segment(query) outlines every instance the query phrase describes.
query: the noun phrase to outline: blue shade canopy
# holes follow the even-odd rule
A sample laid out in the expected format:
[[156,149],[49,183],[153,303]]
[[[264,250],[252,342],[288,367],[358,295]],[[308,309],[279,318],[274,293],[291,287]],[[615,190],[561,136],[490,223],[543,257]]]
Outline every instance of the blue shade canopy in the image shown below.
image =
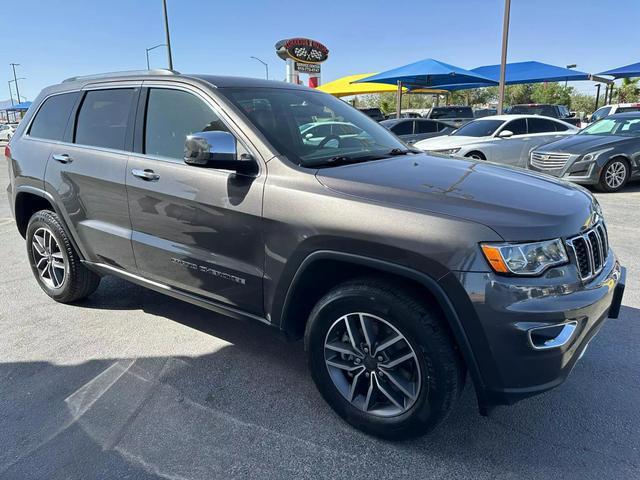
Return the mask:
[[393,69],[365,78],[352,83],[365,83],[370,82],[391,84],[395,84],[399,81],[408,86],[419,87],[439,87],[441,85],[447,85],[480,82],[485,82],[491,85],[495,84],[496,82],[477,73],[432,59],[427,59]]
[[[481,88],[485,87],[496,86],[496,83],[477,82],[479,83],[463,83],[459,84],[439,85],[437,89],[451,92],[452,91],[457,91],[471,89]],[[409,91],[419,90],[423,87],[409,87]]]
[[[506,84],[538,83],[540,82],[573,81],[590,80],[590,74],[583,72],[534,61],[510,63],[506,64],[505,80]],[[500,64],[495,65],[483,66],[470,70],[473,72],[498,82],[500,74]]]
[[615,78],[623,78],[640,77],[640,62],[628,65],[601,72],[597,75],[605,75],[612,76]]
[[12,106],[6,109],[8,111],[14,111],[27,110],[31,106],[32,102],[27,101]]

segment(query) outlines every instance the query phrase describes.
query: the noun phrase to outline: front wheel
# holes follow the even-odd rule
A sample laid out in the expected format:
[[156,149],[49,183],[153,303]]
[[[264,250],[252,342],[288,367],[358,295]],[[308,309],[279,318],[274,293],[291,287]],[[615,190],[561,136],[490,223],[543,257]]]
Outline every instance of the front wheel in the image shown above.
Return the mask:
[[618,158],[614,158],[607,163],[602,170],[599,182],[597,186],[601,191],[608,192],[616,192],[623,188],[627,182],[630,175],[629,166],[625,160]]
[[322,396],[341,417],[355,427],[369,434],[392,439],[400,439],[418,436],[430,431],[448,415],[464,384],[465,371],[450,334],[439,311],[403,290],[376,279],[362,279],[337,286],[320,300],[310,315],[305,336],[305,345],[311,374]]
[[477,151],[473,151],[468,153],[464,156],[467,158],[471,158],[477,160],[486,160],[486,156],[481,152]]

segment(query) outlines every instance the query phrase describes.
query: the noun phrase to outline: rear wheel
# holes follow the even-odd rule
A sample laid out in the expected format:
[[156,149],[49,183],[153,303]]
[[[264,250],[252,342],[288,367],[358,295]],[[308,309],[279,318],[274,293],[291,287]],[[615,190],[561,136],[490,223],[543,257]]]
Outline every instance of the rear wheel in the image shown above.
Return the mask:
[[320,392],[332,408],[345,420],[356,428],[377,436],[398,439],[418,436],[431,430],[447,416],[464,384],[464,368],[439,311],[406,292],[376,279],[362,279],[337,286],[320,300],[310,315],[305,336],[305,345],[312,376]]
[[67,303],[79,300],[93,293],[99,285],[100,277],[82,264],[79,257],[71,243],[56,214],[50,211],[44,210],[36,212],[31,218],[26,231],[27,250],[32,270],[40,286],[50,297],[59,302]]
[[630,171],[629,166],[625,159],[619,158],[614,158],[608,162],[601,171],[599,183],[597,185],[599,189],[605,192],[614,192],[618,191],[624,187],[628,180],[630,175]]
[[477,151],[473,151],[466,154],[465,157],[474,159],[479,160],[486,160],[486,159],[485,155],[481,152]]

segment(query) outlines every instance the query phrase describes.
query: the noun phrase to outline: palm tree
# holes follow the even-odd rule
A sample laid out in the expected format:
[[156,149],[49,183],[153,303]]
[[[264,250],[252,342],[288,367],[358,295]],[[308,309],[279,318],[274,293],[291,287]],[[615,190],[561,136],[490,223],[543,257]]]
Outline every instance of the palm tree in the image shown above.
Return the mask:
[[622,103],[633,102],[638,101],[640,94],[640,85],[639,87],[640,78],[624,78],[621,85],[617,90],[617,99],[618,103]]

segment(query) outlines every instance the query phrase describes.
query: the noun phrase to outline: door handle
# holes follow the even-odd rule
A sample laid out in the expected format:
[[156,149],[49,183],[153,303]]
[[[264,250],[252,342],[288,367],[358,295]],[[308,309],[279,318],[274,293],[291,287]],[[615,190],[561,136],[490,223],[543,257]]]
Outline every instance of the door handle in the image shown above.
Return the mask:
[[160,176],[150,169],[132,169],[131,171],[132,175],[138,178],[142,179],[146,181],[155,181],[159,180]]
[[65,164],[71,163],[74,160],[67,154],[53,154],[52,157],[54,160],[59,162]]

